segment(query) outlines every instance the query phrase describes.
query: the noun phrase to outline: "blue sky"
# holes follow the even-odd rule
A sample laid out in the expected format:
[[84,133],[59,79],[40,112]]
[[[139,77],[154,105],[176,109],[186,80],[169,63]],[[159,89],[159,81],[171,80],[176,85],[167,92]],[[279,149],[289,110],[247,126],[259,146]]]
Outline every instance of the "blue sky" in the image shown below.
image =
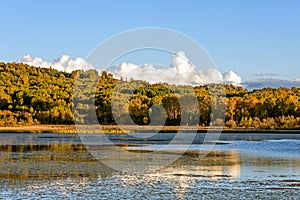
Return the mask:
[[73,57],[85,57],[98,44],[110,36],[129,29],[144,27],[160,27],[174,29],[191,37],[206,49],[217,65],[219,70],[223,72],[233,70],[242,76],[243,80],[250,80],[261,77],[254,74],[273,74],[271,78],[291,79],[300,78],[300,1],[218,1],[177,1],[173,0],[167,1],[73,1],[35,1],[31,0],[19,1],[1,0],[0,4],[1,8],[0,17],[1,32],[0,43],[0,60],[6,62],[15,61],[27,54],[51,61],[63,54],[67,54]]

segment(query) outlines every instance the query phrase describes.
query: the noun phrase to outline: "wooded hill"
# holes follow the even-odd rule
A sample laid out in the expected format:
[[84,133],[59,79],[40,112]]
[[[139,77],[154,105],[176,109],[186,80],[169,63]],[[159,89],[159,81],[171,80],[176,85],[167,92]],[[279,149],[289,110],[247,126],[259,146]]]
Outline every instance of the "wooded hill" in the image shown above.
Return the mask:
[[[115,79],[111,74],[104,72],[100,75],[94,70],[83,71],[75,71],[71,73],[61,72],[53,69],[39,68],[17,63],[0,63],[0,126],[9,126],[43,124],[63,124],[82,123],[95,123],[90,120],[88,113],[96,110],[97,121],[101,124],[114,124],[118,123],[127,124],[134,122],[141,125],[154,124],[155,116],[166,115],[165,125],[180,125],[183,119],[183,112],[188,113],[188,121],[206,126],[212,123],[219,124],[225,123],[226,127],[233,128],[237,127],[273,129],[295,129],[300,127],[300,89],[295,87],[290,89],[286,88],[265,88],[258,90],[249,91],[240,87],[235,87],[231,85],[226,85],[182,86],[169,85],[165,83],[157,84],[150,84],[146,82],[132,80],[128,81]],[[184,110],[180,106],[181,98],[185,98],[185,94],[191,90],[196,94],[198,106],[189,105]],[[83,84],[79,94],[73,91],[74,80],[79,78],[83,82],[76,85]],[[94,103],[89,102],[90,97],[89,86],[95,85],[96,80],[96,93],[93,93],[95,99]],[[212,106],[226,103],[226,111],[220,110],[212,112]],[[114,103],[118,111],[119,115],[113,115],[111,107],[113,98],[118,99]],[[226,96],[215,98],[213,92],[223,89]],[[162,113],[151,116],[155,108]],[[73,102],[73,93],[78,99]],[[114,92],[115,86],[120,86],[118,90]],[[75,115],[71,112],[74,108]]]

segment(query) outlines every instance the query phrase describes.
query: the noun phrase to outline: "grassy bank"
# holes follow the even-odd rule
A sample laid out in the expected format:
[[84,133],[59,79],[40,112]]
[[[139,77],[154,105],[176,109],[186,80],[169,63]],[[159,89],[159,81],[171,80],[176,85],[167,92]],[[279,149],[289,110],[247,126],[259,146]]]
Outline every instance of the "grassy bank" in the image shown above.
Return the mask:
[[[115,133],[122,134],[130,132],[145,132],[143,133],[152,132],[164,132],[168,133],[181,131],[186,132],[195,132],[196,130],[200,133],[204,133],[210,130],[219,130],[219,127],[188,126],[163,126],[165,127],[157,126],[128,126],[106,125],[87,125],[89,126],[80,125],[75,127],[75,125],[34,125],[30,126],[5,127],[0,127],[0,132],[5,133],[64,133],[71,134],[80,132],[95,133]],[[299,128],[298,130],[268,129],[255,129],[237,128],[233,129],[223,128],[221,133],[300,133]]]

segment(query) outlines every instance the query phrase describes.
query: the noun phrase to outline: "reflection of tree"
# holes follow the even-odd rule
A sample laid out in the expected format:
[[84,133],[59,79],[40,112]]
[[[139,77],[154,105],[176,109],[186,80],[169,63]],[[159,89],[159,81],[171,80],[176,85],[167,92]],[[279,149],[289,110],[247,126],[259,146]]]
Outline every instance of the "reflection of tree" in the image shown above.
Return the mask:
[[[1,164],[0,169],[0,177],[5,178],[50,178],[71,176],[72,177],[109,177],[113,172],[113,170],[104,165],[91,156],[84,145],[80,144],[75,144],[71,141],[67,142],[49,141],[43,144],[37,144],[33,141],[28,141],[17,144],[12,144],[8,145],[4,144],[0,145],[0,152],[2,152],[0,159]],[[5,142],[10,144],[9,140]],[[13,139],[11,143],[14,143]]]
[[238,151],[230,151],[211,151],[206,157],[202,158],[198,158],[197,152],[191,152],[187,151],[186,156],[181,157],[174,163],[172,167],[182,166],[179,171],[177,170],[178,175],[188,175],[203,178],[207,178],[215,180],[223,177],[238,178],[240,173],[240,161]]
[[[133,187],[137,185],[141,186],[145,185],[145,187],[152,185],[157,181],[159,181],[159,185],[163,185],[172,191],[180,199],[184,199],[189,190],[194,187],[195,181],[200,179],[212,181],[217,181],[224,178],[229,179],[227,178],[234,179],[239,178],[241,169],[239,155],[237,151],[213,151],[204,158],[199,158],[197,152],[191,151],[181,157],[176,161],[170,165],[162,168],[154,172],[140,175],[139,174],[129,175],[120,176],[119,178],[123,187],[125,187],[125,189]],[[165,190],[167,188],[162,188]]]

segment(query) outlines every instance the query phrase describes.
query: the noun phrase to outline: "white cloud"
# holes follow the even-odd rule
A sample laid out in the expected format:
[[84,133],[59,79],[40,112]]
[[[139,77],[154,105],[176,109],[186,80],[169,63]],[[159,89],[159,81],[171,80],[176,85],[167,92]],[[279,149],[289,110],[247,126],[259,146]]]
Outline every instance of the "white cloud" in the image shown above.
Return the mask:
[[237,86],[240,86],[242,81],[241,77],[238,75],[233,71],[230,71],[223,74],[223,81],[226,83],[230,83]]
[[297,78],[292,81],[300,82],[300,78]]
[[[132,78],[138,80],[144,80],[153,83],[166,82],[166,83],[179,85],[180,84],[197,85],[202,84],[227,82],[236,85],[240,85],[241,81],[241,77],[232,71],[227,72],[223,74],[215,68],[209,68],[205,70],[198,71],[195,66],[191,64],[189,60],[183,51],[180,51],[172,56],[172,61],[170,66],[166,68],[158,67],[155,65],[149,64],[145,64],[141,66],[131,63],[126,63],[124,62],[119,65],[111,67],[108,71],[114,75],[117,78],[123,77],[128,79]],[[33,66],[49,68],[50,67],[62,71],[70,72],[74,70],[82,69],[84,70],[93,68],[92,64],[83,59],[79,57],[74,59],[67,55],[63,55],[59,57],[52,62],[46,61],[41,58],[37,57],[33,58],[29,55],[25,55],[25,56],[16,62],[25,63]]]
[[179,52],[172,56],[172,62],[169,68],[158,68],[151,64],[145,64],[141,66],[131,63],[127,63],[123,62],[118,66],[114,66],[108,70],[118,78],[122,77],[129,79],[131,78],[139,80],[145,80],[151,83],[166,82],[172,84],[190,84],[194,85],[198,84],[217,83],[227,82],[231,83],[235,85],[240,85],[241,81],[241,77],[231,70],[223,75],[220,71],[215,68],[209,68],[203,71],[198,71],[195,66],[191,64],[183,51],[179,51]]
[[17,62],[22,63],[24,63],[32,66],[48,68],[52,67],[54,69],[61,71],[71,72],[75,70],[84,69],[82,70],[94,68],[93,67],[92,64],[89,63],[82,58],[79,57],[75,59],[73,59],[69,56],[67,55],[63,55],[59,57],[52,62],[50,62],[46,61],[41,58],[37,57],[33,58],[32,59],[30,55],[25,55],[25,56],[17,61]]

